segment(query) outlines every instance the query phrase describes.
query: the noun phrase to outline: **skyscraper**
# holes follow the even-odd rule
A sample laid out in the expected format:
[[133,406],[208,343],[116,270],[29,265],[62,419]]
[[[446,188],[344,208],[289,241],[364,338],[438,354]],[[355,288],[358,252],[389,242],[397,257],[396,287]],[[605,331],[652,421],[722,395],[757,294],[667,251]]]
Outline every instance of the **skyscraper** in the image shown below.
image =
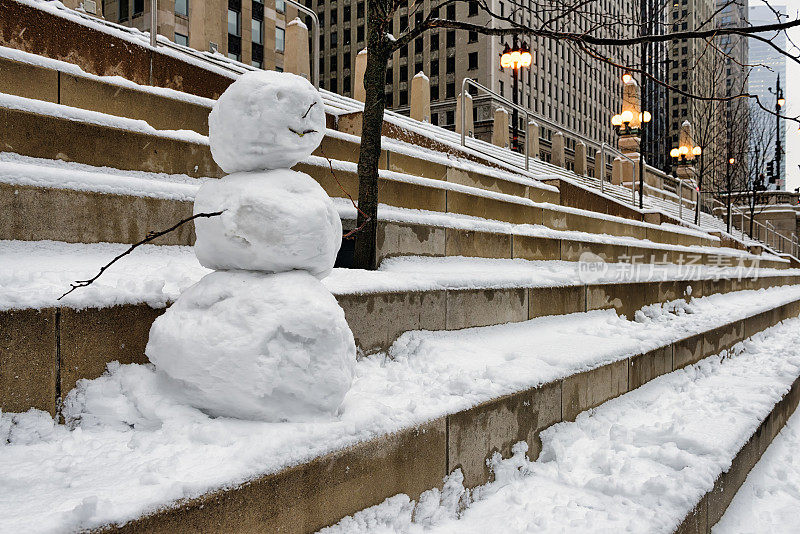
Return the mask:
[[[751,65],[758,65],[752,68],[749,78],[749,89],[751,93],[758,95],[762,104],[770,110],[775,109],[776,97],[775,92],[778,76],[785,96],[787,93],[786,58],[768,44],[754,39],[750,44],[750,54],[749,61]],[[749,8],[749,20],[753,26],[777,23],[777,18],[773,9],[782,15],[786,15],[787,11],[786,6],[775,6],[757,5]],[[781,154],[781,163],[778,172],[778,180],[776,184],[772,184],[770,188],[785,190],[786,186],[785,177],[785,154]],[[784,33],[773,33],[761,35],[772,40],[773,44],[782,49],[786,50],[786,38]],[[786,130],[787,124],[782,123],[779,139],[779,144],[785,152],[786,145]]]

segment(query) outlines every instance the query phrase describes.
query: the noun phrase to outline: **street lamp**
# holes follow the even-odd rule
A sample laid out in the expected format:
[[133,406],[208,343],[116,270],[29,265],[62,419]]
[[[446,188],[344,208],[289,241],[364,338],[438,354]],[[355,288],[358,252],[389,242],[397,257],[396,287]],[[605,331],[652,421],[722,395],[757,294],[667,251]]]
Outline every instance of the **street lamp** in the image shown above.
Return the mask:
[[[523,42],[521,47],[518,45],[517,36],[513,35],[513,47],[506,44],[500,59],[501,68],[511,68],[513,77],[512,98],[513,104],[518,105],[518,100],[519,70],[522,68],[529,68],[532,63],[532,55],[527,43]],[[519,147],[517,130],[519,119],[518,111],[515,106],[512,113],[512,149],[518,151]]]
[[[777,78],[776,90],[774,92],[771,87],[767,89],[776,96],[776,138],[775,161],[775,173],[776,177],[780,178],[780,174],[782,154],[782,150],[780,138],[781,136],[781,118],[780,113],[781,109],[786,103],[780,83],[780,74]],[[776,183],[776,189],[780,184]]]
[[630,73],[626,73],[621,77],[624,84],[623,110],[620,114],[614,115],[610,121],[615,128],[617,135],[622,137],[637,136],[641,133],[642,126],[652,120],[652,114],[648,111],[642,111],[639,101],[637,86],[635,81]]

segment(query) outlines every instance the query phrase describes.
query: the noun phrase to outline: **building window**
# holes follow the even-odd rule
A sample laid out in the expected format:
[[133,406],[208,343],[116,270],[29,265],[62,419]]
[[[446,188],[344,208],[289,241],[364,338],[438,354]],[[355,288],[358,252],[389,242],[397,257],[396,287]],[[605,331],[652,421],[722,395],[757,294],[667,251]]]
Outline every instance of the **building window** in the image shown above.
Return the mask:
[[408,91],[406,90],[401,90],[400,93],[399,102],[399,106],[404,106],[408,104]]
[[228,33],[237,36],[241,36],[241,16],[240,12],[233,10],[229,8],[227,17],[228,23]]
[[251,19],[251,38],[253,43],[259,44],[263,44],[263,21]]
[[263,63],[260,61],[252,61],[251,64],[254,67],[261,69],[263,68]]
[[455,4],[450,3],[452,4],[447,5],[446,10],[446,18],[450,20],[455,20],[456,18],[456,8]]
[[188,16],[188,0],[175,0],[175,13],[181,15]]
[[469,31],[468,36],[468,42],[470,43],[474,43],[478,41],[478,32],[474,31]]
[[275,50],[278,52],[284,52],[285,46],[285,30],[282,28],[276,28],[276,35]]
[[447,111],[445,115],[446,119],[445,118],[446,125],[450,125],[455,123],[454,118],[454,111],[450,110],[452,111]]
[[174,42],[179,45],[188,46],[188,36],[177,32],[175,32],[174,37]]
[[446,45],[448,48],[451,47],[455,47],[456,39],[455,30],[448,30],[446,36]]
[[133,16],[135,17],[142,14],[144,10],[144,0],[134,0],[133,4],[134,6],[133,12]]
[[283,0],[276,0],[275,4],[276,6],[276,11],[279,13],[284,13],[285,11],[285,1]]
[[439,60],[437,59],[433,59],[435,60],[431,60],[430,67],[430,75],[433,76],[438,76],[439,72]]
[[129,16],[129,4],[128,0],[120,0],[118,7],[118,17],[120,22],[127,21]]
[[478,2],[474,0],[470,0],[468,3],[468,16],[472,17],[478,14]]
[[468,54],[468,69],[470,70],[474,70],[478,69],[478,52],[472,52]]
[[455,57],[448,57],[446,60],[446,73],[450,74],[455,72]]
[[364,41],[365,33],[364,27],[365,26],[361,25],[357,27],[357,42],[359,43]]

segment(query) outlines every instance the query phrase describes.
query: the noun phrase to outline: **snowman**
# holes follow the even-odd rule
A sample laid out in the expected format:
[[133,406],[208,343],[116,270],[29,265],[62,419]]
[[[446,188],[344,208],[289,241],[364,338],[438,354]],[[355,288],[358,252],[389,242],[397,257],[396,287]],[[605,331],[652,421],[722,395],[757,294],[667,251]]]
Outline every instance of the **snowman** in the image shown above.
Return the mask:
[[318,420],[335,416],[353,380],[356,348],[342,309],[319,280],[330,274],[341,243],[341,221],[331,199],[312,177],[289,169],[314,151],[323,139],[325,128],[324,106],[318,91],[304,78],[288,73],[257,71],[242,75],[216,102],[209,117],[209,138],[213,158],[228,175],[205,183],[195,196],[194,213],[223,211],[220,216],[196,220],[195,254],[203,266],[216,270],[185,291],[152,326],[145,354],[184,401],[211,415],[276,422]]

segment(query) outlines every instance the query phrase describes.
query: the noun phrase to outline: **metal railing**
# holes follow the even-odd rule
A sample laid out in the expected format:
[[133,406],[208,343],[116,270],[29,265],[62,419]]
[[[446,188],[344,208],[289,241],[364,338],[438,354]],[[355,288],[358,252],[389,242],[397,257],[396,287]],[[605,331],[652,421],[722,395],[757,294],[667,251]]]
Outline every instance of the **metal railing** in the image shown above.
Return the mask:
[[[748,236],[751,240],[759,241],[768,247],[783,253],[789,253],[796,258],[800,252],[800,241],[796,236],[788,237],[776,230],[773,224],[768,221],[762,223],[752,218],[752,222],[754,229],[754,236],[749,236],[745,231],[745,219],[750,223],[751,217],[732,203],[731,208],[730,217],[731,235],[734,235],[734,231],[735,227],[733,223],[734,216],[738,215],[740,222],[740,234],[743,242]],[[726,212],[724,217],[728,218],[727,209],[727,205],[716,198],[711,196],[712,211],[718,206]],[[764,238],[761,239],[762,229]],[[712,193],[706,192],[707,196]]]
[[[471,78],[465,77],[462,82],[461,95],[462,102],[461,109],[461,145],[466,148],[466,107],[465,103],[467,92],[467,86],[472,86],[476,88],[492,95],[501,102],[511,107],[519,112],[524,113],[526,128],[529,122],[530,112],[521,106],[513,103],[494,91],[482,85]],[[525,142],[525,163],[524,167],[526,171],[529,170],[529,162],[530,158],[528,136],[526,131]],[[492,155],[478,149],[473,146],[471,148],[489,156]]]

